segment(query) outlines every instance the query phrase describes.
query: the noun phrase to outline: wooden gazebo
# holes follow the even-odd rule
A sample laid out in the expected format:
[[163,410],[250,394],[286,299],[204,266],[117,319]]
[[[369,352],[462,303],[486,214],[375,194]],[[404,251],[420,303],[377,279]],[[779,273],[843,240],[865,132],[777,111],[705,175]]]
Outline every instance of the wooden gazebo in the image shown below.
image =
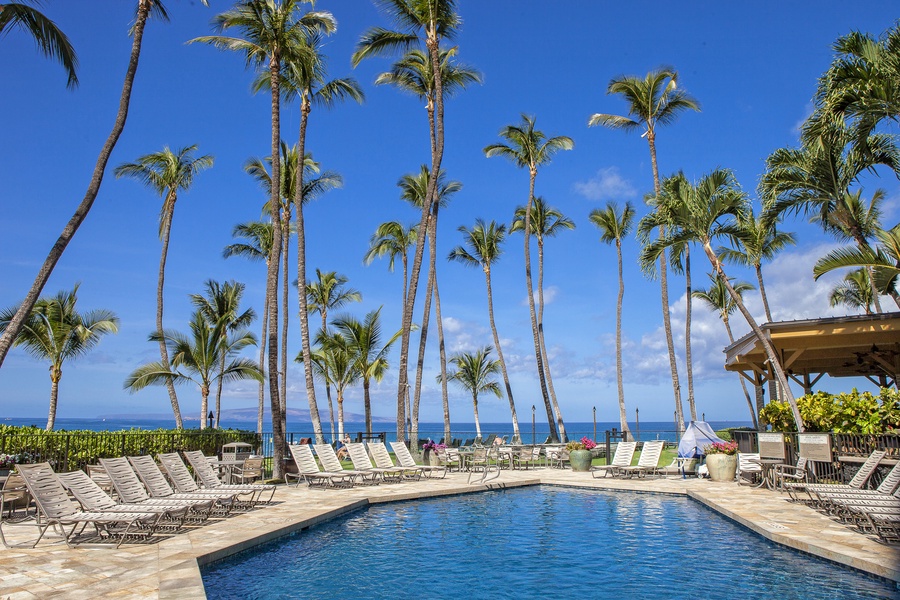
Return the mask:
[[[771,341],[788,376],[804,388],[805,393],[812,393],[812,387],[826,374],[832,377],[864,377],[880,387],[898,387],[900,376],[900,312],[767,323],[760,327]],[[753,384],[760,387],[773,378],[768,360],[761,344],[752,332],[725,348],[725,369],[739,373]]]

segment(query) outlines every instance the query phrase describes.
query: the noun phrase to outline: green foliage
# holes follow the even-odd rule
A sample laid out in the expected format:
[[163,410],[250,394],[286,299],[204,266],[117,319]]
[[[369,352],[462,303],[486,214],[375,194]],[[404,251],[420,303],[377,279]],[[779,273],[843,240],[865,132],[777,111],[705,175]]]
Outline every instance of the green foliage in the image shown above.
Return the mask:
[[[854,388],[851,392],[834,395],[821,391],[803,396],[796,401],[808,432],[824,432],[870,434],[880,434],[893,431],[900,428],[900,391],[884,387],[877,396],[867,392],[860,393]],[[773,401],[766,405],[760,413],[761,423],[770,424],[774,431],[795,431],[795,426],[788,402]]]
[[114,432],[81,430],[75,431],[47,431],[33,426],[19,427],[0,424],[0,453],[15,454],[27,452],[33,457],[33,462],[50,462],[58,471],[69,471],[83,468],[86,464],[96,464],[98,459],[143,454],[155,456],[159,453],[183,450],[200,450],[207,455],[217,454],[223,444],[233,442],[247,442],[256,447],[262,445],[259,436],[253,432],[228,429],[209,430],[173,429],[141,430],[135,429]]

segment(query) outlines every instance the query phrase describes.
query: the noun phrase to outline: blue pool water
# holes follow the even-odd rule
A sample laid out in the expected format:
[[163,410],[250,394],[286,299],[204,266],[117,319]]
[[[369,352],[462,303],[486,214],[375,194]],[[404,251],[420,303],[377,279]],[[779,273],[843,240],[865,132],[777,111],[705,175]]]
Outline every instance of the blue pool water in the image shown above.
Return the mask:
[[591,597],[688,599],[721,597],[826,599],[897,598],[900,594],[891,583],[775,545],[687,498],[635,493],[616,493],[546,487],[534,487],[373,506],[204,567],[203,578],[209,599],[294,598],[558,598]]

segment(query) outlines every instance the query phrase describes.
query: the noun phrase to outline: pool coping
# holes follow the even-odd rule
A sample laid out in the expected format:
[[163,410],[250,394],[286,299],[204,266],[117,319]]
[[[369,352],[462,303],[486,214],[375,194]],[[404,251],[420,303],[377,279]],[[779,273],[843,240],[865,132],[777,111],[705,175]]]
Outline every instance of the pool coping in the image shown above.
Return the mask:
[[738,485],[679,478],[615,479],[593,479],[590,474],[554,469],[535,471],[504,471],[500,479],[486,484],[466,484],[466,474],[454,473],[443,479],[340,490],[311,490],[305,487],[279,487],[273,504],[149,544],[124,545],[116,551],[107,545],[82,545],[71,551],[55,537],[32,550],[21,546],[0,550],[0,598],[67,598],[206,598],[200,567],[231,555],[371,505],[410,500],[434,498],[535,485],[548,485],[614,491],[626,491],[687,496],[770,541],[897,583],[900,590],[900,548],[883,545],[803,505],[789,503],[779,494]]

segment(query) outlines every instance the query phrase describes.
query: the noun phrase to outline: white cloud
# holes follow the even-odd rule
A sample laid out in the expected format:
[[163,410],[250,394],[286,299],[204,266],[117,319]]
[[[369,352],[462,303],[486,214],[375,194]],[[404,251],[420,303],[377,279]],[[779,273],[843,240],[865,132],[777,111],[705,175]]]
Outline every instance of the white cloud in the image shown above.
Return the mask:
[[575,192],[590,200],[612,200],[635,197],[637,192],[630,182],[621,176],[617,167],[607,167],[599,170],[595,176],[584,182],[575,182],[572,187]]
[[[560,290],[558,286],[550,286],[543,289],[544,306],[550,305],[558,297]],[[539,300],[537,290],[534,290],[533,296],[536,307]],[[528,299],[524,298],[521,302],[521,306],[528,306]]]

